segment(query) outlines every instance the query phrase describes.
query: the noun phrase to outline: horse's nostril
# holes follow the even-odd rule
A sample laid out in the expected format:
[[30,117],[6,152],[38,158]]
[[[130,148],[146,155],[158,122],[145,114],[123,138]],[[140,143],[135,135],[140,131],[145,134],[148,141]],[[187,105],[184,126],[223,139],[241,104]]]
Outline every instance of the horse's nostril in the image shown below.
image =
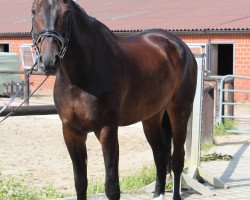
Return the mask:
[[42,56],[40,54],[39,61],[40,62],[42,63]]

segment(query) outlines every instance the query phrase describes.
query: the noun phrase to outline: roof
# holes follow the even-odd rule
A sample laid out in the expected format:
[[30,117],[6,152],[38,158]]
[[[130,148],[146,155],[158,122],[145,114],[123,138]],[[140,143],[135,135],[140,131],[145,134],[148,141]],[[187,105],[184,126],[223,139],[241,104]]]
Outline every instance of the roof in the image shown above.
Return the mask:
[[[197,0],[131,0],[78,0],[79,5],[84,8],[87,13],[101,21],[109,27],[110,29],[118,31],[127,30],[142,30],[152,28],[161,28],[174,31],[200,31],[209,30],[226,31],[230,30],[235,31],[250,31],[250,16],[249,12],[250,8],[250,0],[244,0],[237,1],[233,0],[205,0],[201,1]],[[9,34],[26,33],[31,30],[31,17],[30,10],[33,0],[0,0],[0,33]]]

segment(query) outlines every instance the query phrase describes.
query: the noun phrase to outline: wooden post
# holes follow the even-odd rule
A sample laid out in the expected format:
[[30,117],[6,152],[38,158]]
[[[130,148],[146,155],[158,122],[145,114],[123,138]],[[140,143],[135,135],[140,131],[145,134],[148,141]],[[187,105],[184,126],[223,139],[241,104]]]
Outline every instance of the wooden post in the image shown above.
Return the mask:
[[[15,111],[11,116],[18,116],[35,115],[44,115],[57,114],[57,111],[55,105],[44,105],[40,106],[22,106]],[[17,107],[12,106],[10,107],[9,107],[0,114],[1,117],[5,116]],[[3,107],[0,107],[0,111],[1,109]]]
[[25,106],[29,106],[29,98],[28,98],[30,94],[30,83],[29,79],[28,72],[29,71],[25,70],[25,82],[26,84],[24,88],[24,99],[27,99],[24,104]]
[[204,143],[209,143],[213,142],[213,133],[214,115],[214,86],[209,84],[205,84],[207,85],[204,85],[203,93],[202,108],[202,117],[201,134],[201,144]]
[[220,120],[219,114],[220,115],[219,113],[220,111],[220,85],[221,83],[219,79],[217,81],[216,79],[215,94],[215,115],[214,113],[215,117],[215,120],[218,124]]
[[[228,105],[227,114],[227,116],[234,116],[234,105]],[[228,92],[228,102],[233,103],[234,103],[234,92]],[[233,79],[231,83],[228,83],[228,90],[234,90],[234,81]]]

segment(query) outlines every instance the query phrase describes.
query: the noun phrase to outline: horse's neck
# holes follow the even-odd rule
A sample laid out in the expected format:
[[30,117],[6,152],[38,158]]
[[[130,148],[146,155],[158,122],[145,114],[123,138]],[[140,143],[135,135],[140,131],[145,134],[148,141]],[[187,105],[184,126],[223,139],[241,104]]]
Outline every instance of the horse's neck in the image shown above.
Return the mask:
[[[63,66],[67,72],[73,70],[71,66],[74,66],[74,71],[78,71],[78,73],[80,69],[75,69],[84,65],[84,66],[88,67],[90,63],[89,53],[91,41],[90,40],[86,35],[90,34],[86,32],[90,30],[90,20],[86,13],[82,12],[75,4],[74,7],[74,12],[71,13],[70,35],[69,43],[68,44],[68,48],[62,63]],[[79,62],[81,65],[79,67]]]
[[[99,31],[103,28],[109,31],[104,25],[100,24],[94,19],[90,17],[85,13],[77,8],[72,17],[74,18],[72,24],[71,31],[71,35],[69,43],[69,47],[65,56],[64,63],[63,61],[62,66],[66,74],[71,76],[70,79],[79,80],[79,75],[83,79],[91,74],[94,70],[99,70],[95,64],[97,59],[100,59],[100,55],[97,54],[103,53],[97,49],[106,45],[110,45],[105,42],[105,36]],[[112,34],[108,36],[112,37]]]

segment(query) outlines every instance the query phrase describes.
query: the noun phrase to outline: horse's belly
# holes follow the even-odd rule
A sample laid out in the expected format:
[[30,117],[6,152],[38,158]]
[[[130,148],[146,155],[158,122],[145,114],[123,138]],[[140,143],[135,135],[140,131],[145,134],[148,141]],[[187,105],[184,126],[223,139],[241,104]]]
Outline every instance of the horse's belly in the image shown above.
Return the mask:
[[[142,121],[166,109],[166,106],[169,98],[167,94],[163,94],[160,96],[154,96],[142,98],[134,101],[130,101],[126,102],[122,108],[120,115],[119,122],[119,126],[124,126],[136,123],[137,122]],[[131,99],[135,99],[135,97],[131,97]]]

